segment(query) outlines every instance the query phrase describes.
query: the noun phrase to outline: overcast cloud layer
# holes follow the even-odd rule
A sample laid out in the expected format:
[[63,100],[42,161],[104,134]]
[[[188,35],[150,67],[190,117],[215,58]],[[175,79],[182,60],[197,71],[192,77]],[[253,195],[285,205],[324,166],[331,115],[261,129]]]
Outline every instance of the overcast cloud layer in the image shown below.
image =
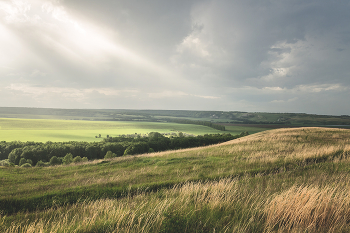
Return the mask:
[[350,1],[310,0],[242,0],[238,1],[228,0],[201,1],[193,0],[162,1],[158,0],[139,1],[129,0],[0,0],[0,106],[46,107],[61,108],[117,108],[140,109],[173,109],[284,112],[300,112],[338,115],[350,113]]

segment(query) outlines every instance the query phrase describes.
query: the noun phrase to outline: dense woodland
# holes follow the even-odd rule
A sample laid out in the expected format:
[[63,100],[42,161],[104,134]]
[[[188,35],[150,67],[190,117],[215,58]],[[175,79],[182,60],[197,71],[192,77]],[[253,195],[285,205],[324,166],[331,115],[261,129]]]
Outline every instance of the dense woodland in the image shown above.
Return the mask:
[[167,137],[157,132],[152,132],[147,136],[135,135],[132,137],[123,136],[119,137],[109,137],[100,142],[49,142],[44,143],[38,142],[22,142],[18,141],[8,142],[4,141],[0,142],[0,160],[8,159],[8,164],[19,165],[36,166],[55,165],[64,163],[79,162],[90,160],[117,157],[125,155],[130,155],[147,153],[186,148],[210,145],[227,141],[243,136],[248,135],[248,132],[243,132],[239,135],[223,134],[210,134],[195,136],[185,136],[181,132],[175,137]]

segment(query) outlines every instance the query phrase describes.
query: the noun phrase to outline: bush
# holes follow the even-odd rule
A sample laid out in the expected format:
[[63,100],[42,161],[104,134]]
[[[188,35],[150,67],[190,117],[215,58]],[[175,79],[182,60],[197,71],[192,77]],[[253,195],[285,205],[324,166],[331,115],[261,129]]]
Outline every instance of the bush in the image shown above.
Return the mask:
[[4,159],[6,160],[1,160],[0,162],[0,166],[10,166],[11,164],[8,159]]
[[73,162],[73,155],[71,153],[67,153],[65,157],[64,157],[62,161],[63,161],[64,164],[69,164]]
[[79,156],[77,156],[73,158],[73,163],[78,163],[82,162],[82,158]]
[[27,163],[27,160],[25,158],[21,158],[19,161],[19,164],[17,165],[21,166],[26,163]]
[[37,162],[36,166],[39,167],[43,167],[47,165],[42,161],[41,160]]
[[50,159],[50,165],[55,166],[53,165],[58,165],[62,163],[60,159],[58,157],[54,156]]
[[31,159],[27,159],[27,163],[31,164],[33,167],[33,163]]
[[31,159],[29,159],[21,158],[19,161],[19,166],[21,166],[26,163],[29,163],[31,166],[33,163]]
[[106,159],[112,158],[116,157],[116,154],[111,151],[108,151],[104,157]]
[[87,162],[88,160],[88,158],[87,157],[83,157],[82,160],[82,162]]
[[33,166],[29,163],[25,163],[20,166],[21,167],[31,167]]

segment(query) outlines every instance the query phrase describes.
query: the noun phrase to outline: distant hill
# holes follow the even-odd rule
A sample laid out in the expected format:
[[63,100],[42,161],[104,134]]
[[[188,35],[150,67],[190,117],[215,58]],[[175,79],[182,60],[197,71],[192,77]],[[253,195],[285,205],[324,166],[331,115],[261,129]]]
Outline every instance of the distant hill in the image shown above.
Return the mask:
[[255,112],[225,111],[203,111],[181,110],[143,110],[121,109],[66,109],[44,108],[32,108],[10,107],[0,107],[0,118],[13,118],[48,119],[61,119],[84,120],[106,120],[111,121],[115,120],[124,121],[147,121],[152,122],[163,121],[174,121],[174,119],[182,119],[208,121],[217,123],[236,124],[264,124],[302,126],[334,126],[338,125],[345,126],[350,125],[350,115],[335,116],[331,115],[321,115],[302,113],[277,113]]

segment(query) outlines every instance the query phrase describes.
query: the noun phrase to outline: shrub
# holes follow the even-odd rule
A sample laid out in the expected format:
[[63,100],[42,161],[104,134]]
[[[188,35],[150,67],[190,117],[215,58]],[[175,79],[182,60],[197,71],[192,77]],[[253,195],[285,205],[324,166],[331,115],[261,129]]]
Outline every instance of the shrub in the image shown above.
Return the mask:
[[62,161],[63,161],[64,164],[69,164],[73,162],[73,155],[71,153],[67,153],[65,157],[64,157]]
[[8,159],[4,159],[6,160],[1,160],[0,162],[0,166],[10,166],[11,164]]
[[73,163],[78,163],[82,162],[82,158],[79,156],[77,156],[73,158]]
[[42,161],[41,160],[37,162],[36,166],[39,167],[43,167],[47,165]]
[[50,165],[52,165],[52,166],[61,164],[61,161],[58,157],[54,156],[50,159]]
[[112,158],[116,157],[116,154],[111,151],[108,151],[104,157],[106,159]]
[[21,167],[31,167],[33,166],[29,163],[25,163],[20,166]]
[[19,164],[17,165],[21,166],[26,163],[27,163],[27,160],[25,158],[21,158],[19,161]]
[[30,163],[28,164],[33,165],[33,163],[31,159],[29,159],[21,158],[19,161],[19,166],[21,166],[26,163]]
[[87,162],[88,160],[88,158],[87,157],[83,157],[82,160],[82,162]]
[[31,159],[27,159],[27,163],[31,164],[33,167],[33,163]]

